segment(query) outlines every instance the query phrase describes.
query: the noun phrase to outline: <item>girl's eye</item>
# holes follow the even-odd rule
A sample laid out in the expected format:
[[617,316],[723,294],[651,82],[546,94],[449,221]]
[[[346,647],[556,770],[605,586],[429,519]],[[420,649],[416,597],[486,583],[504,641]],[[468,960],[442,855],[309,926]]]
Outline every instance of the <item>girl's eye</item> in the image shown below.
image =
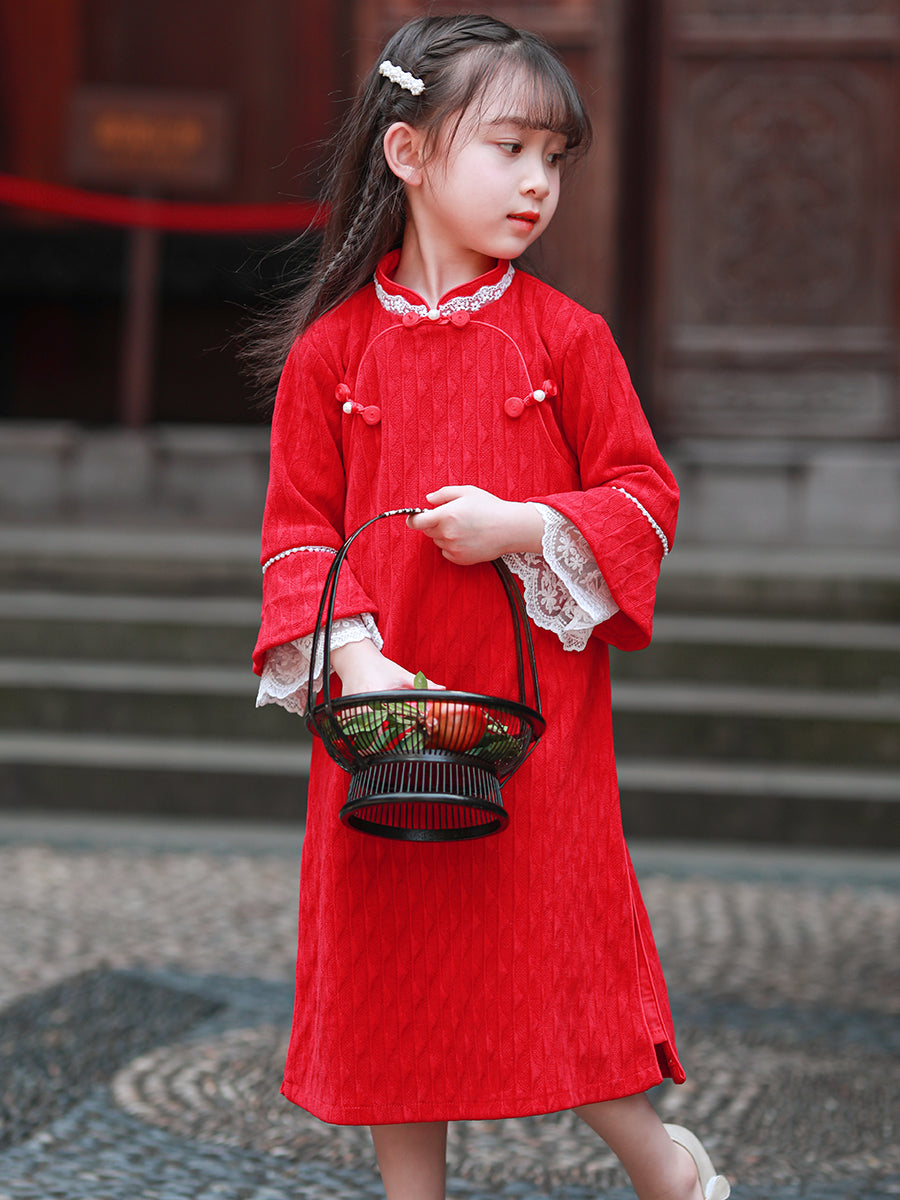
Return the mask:
[[565,157],[565,152],[555,152],[547,155],[547,161],[550,166],[556,167],[560,165]]
[[499,144],[501,149],[511,154],[518,154],[522,149],[521,143],[517,142],[504,142]]

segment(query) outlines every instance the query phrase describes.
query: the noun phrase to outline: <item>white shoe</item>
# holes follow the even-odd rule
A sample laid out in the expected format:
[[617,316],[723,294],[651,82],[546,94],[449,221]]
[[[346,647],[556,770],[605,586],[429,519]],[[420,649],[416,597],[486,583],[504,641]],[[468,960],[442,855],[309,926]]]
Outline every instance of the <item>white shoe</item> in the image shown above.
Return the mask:
[[704,1200],[726,1200],[730,1195],[730,1185],[725,1177],[717,1174],[707,1153],[699,1139],[690,1130],[677,1125],[665,1124],[664,1127],[672,1141],[686,1149],[693,1159],[697,1168]]

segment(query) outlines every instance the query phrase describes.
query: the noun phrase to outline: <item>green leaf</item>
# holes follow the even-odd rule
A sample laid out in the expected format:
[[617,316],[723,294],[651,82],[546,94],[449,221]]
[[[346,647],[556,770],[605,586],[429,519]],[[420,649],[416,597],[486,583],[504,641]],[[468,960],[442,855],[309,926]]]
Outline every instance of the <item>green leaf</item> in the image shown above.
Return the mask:
[[507,734],[492,734],[488,733],[481,740],[475,748],[475,752],[481,752],[493,760],[503,759],[519,751],[519,743],[518,739]]
[[421,690],[427,690],[428,686],[427,679],[425,675],[422,671],[418,671],[414,677],[414,688]]
[[417,727],[406,730],[402,738],[396,744],[394,749],[399,752],[421,752],[423,739],[421,730]]
[[393,741],[396,736],[396,731],[389,729],[382,729],[371,740],[367,740],[364,747],[367,752],[373,753],[379,753],[385,750]]
[[398,702],[394,707],[391,715],[396,717],[398,722],[404,725],[417,724],[424,721],[426,707],[424,703],[404,702]]
[[366,733],[373,733],[379,730],[383,720],[381,713],[371,708],[353,710],[350,714],[339,716],[339,722],[342,729],[348,736],[356,736]]

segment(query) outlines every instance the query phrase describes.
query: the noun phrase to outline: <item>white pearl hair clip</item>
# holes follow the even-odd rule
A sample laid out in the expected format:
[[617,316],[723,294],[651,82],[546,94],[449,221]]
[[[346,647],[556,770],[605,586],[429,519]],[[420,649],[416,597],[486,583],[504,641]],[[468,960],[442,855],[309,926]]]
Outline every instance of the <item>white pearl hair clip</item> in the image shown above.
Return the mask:
[[380,65],[379,73],[404,89],[417,96],[424,90],[424,83],[422,79],[416,77],[385,59]]

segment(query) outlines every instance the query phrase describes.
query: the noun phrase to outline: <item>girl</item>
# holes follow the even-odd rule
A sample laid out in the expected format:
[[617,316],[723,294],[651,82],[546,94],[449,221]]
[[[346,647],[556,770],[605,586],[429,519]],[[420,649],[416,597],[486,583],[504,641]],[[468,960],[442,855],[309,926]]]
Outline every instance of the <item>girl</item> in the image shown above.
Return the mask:
[[289,317],[291,341],[276,401],[263,540],[264,604],[254,668],[262,675],[259,701],[302,711],[316,610],[327,569],[344,536],[381,510],[428,505],[406,523],[380,521],[358,540],[340,580],[332,662],[344,694],[411,687],[417,669],[441,686],[505,696],[516,695],[508,608],[489,560],[503,556],[522,582],[534,636],[548,732],[503,793],[512,818],[505,833],[473,842],[412,844],[365,836],[338,822],[348,778],[314,745],[302,866],[296,1004],[283,1091],[288,1098],[329,1123],[370,1124],[388,1200],[444,1200],[446,1121],[537,1114],[572,1107],[618,1154],[641,1200],[724,1200],[730,1190],[691,1133],[661,1124],[644,1092],[666,1077],[682,1081],[662,971],[622,834],[612,745],[607,644],[630,650],[648,643],[658,569],[673,536],[678,490],[655,445],[605,322],[512,265],[548,226],[557,205],[563,162],[589,145],[589,122],[569,74],[542,40],[484,16],[416,18],[391,38],[340,133],[330,217],[315,276]]

